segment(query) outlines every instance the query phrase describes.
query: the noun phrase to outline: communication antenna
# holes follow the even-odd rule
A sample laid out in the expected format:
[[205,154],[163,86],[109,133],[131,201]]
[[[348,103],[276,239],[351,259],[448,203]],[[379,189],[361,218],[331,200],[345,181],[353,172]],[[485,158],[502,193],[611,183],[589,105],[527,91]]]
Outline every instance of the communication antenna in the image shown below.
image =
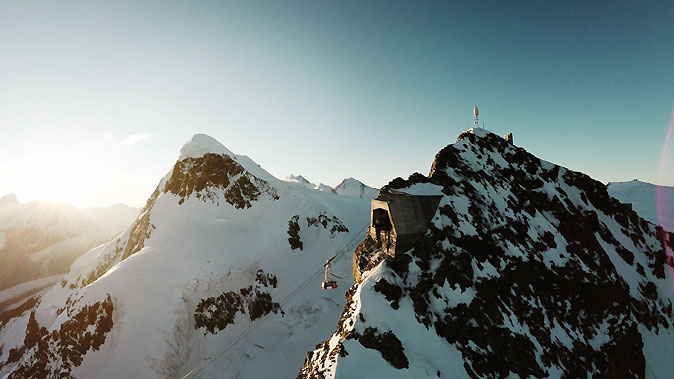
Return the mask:
[[475,118],[474,125],[475,123],[475,128],[479,128],[478,115],[479,117],[479,110],[477,106],[475,106],[474,109],[474,114]]

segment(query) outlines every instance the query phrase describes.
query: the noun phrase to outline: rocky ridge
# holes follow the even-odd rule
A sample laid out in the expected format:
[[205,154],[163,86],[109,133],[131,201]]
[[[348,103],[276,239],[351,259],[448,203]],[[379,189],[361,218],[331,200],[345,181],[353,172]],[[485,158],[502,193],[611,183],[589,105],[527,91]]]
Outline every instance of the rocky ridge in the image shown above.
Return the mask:
[[[409,251],[391,260],[371,263],[368,258],[355,263],[363,272],[362,280],[347,291],[347,304],[334,334],[308,354],[297,378],[347,378],[362,374],[363,369],[372,377],[402,377],[493,378],[514,375],[522,377],[666,377],[674,368],[670,358],[674,351],[672,269],[671,248],[674,235],[640,218],[630,207],[609,196],[604,185],[583,174],[546,162],[484,130],[472,130],[461,134],[457,142],[442,149],[436,156],[429,175],[414,174],[407,180],[397,178],[382,189],[414,193],[419,186],[437,185],[443,197],[425,235]],[[360,256],[377,257],[377,246],[368,238],[359,246]]]

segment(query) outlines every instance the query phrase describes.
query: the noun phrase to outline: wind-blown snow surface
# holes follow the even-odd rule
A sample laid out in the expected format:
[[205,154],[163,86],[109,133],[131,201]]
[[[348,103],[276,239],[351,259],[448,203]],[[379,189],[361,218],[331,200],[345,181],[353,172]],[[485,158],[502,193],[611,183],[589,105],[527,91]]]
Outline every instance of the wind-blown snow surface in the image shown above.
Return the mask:
[[[635,180],[627,182],[612,182],[607,185],[607,189],[609,194],[622,202],[631,204],[633,209],[643,218],[670,231],[674,231],[674,187],[660,186]],[[661,197],[660,205],[658,207],[658,189]],[[658,211],[660,211],[661,219],[658,218]]]
[[[10,313],[0,315],[1,366],[0,376],[64,376],[110,378],[130,377],[140,378],[177,377],[192,372],[194,377],[241,378],[293,377],[300,366],[305,352],[319,340],[328,336],[344,304],[343,290],[352,284],[350,253],[362,238],[369,219],[369,199],[352,198],[314,190],[276,179],[247,157],[233,154],[209,136],[197,135],[181,149],[181,158],[163,179],[132,226],[116,239],[90,251],[75,262],[64,280]],[[343,278],[338,279],[340,290],[324,291],[319,287],[323,277],[323,262],[337,253],[332,271]]]
[[[674,371],[674,332],[672,322],[672,272],[661,236],[674,243],[674,236],[643,220],[628,206],[609,196],[604,185],[586,176],[541,160],[487,131],[464,132],[455,144],[447,146],[436,155],[429,177],[414,173],[408,180],[396,179],[382,189],[443,196],[429,228],[410,251],[375,265],[355,261],[363,279],[347,292],[348,301],[334,335],[308,353],[299,378],[538,377],[631,377],[666,378]],[[374,264],[379,256],[375,241],[368,237],[357,249],[355,256],[369,256]]]

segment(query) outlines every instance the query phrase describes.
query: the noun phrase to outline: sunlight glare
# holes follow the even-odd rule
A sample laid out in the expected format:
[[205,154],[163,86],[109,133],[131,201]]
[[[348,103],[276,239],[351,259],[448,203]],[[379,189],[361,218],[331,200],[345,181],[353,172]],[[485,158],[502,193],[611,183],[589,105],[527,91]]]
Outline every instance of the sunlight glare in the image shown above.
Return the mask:
[[36,200],[67,202],[78,206],[89,192],[91,183],[86,179],[86,171],[81,163],[73,156],[54,156],[36,162],[32,162],[26,165],[24,170],[19,174],[17,196],[22,202],[28,202]]

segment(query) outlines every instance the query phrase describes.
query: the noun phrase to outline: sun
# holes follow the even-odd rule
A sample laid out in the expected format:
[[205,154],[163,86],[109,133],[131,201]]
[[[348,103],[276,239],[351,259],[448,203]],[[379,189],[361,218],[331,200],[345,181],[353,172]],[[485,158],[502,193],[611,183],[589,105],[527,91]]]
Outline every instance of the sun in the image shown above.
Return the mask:
[[76,205],[84,203],[91,188],[91,184],[87,177],[87,171],[81,164],[71,159],[63,159],[63,157],[45,157],[43,159],[23,165],[24,169],[19,174],[17,180],[18,184],[17,195],[21,201],[27,202],[37,200],[66,202]]

